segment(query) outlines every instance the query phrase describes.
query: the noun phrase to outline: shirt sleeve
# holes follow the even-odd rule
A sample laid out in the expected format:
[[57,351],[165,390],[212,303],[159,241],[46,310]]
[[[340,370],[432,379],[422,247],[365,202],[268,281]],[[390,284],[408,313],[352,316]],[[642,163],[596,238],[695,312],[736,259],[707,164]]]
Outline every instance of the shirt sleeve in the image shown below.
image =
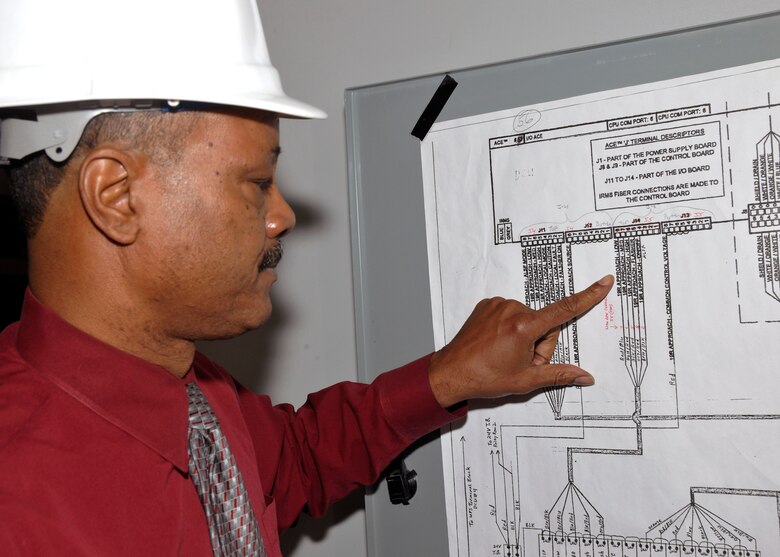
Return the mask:
[[278,524],[280,532],[291,526],[303,509],[315,517],[324,514],[330,504],[342,498],[358,487],[372,484],[391,461],[405,448],[420,437],[464,415],[467,409],[461,408],[453,413],[441,408],[434,396],[428,380],[429,355],[407,365],[379,376],[370,384],[343,382],[310,395],[304,405],[296,411],[288,404],[272,405],[268,397],[255,394],[237,385],[240,404],[253,442],[265,495],[276,500]]

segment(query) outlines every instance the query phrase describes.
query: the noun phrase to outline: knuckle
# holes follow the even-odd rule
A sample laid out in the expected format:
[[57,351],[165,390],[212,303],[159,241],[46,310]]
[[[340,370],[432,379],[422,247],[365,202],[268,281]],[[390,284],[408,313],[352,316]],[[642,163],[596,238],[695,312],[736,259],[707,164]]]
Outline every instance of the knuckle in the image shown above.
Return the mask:
[[566,313],[576,315],[578,312],[579,306],[577,297],[569,296],[563,298],[558,301],[559,308]]
[[483,313],[492,311],[495,306],[496,302],[495,303],[495,298],[484,298],[477,303],[475,307],[475,311],[483,312]]
[[507,316],[510,316],[515,319],[525,320],[531,312],[530,308],[524,304],[514,299],[509,299],[504,301],[503,306]]
[[519,335],[523,335],[527,333],[529,329],[529,324],[528,319],[526,319],[524,315],[517,315],[512,322],[512,327],[515,333]]
[[485,298],[479,301],[476,306],[477,309],[490,309],[494,308],[497,304],[499,299],[495,297]]
[[563,370],[559,370],[554,374],[553,378],[553,382],[551,386],[559,386],[568,385],[569,382],[567,373]]
[[526,306],[522,303],[516,300],[512,299],[506,301],[509,308],[515,311],[521,311],[527,309],[527,306]]

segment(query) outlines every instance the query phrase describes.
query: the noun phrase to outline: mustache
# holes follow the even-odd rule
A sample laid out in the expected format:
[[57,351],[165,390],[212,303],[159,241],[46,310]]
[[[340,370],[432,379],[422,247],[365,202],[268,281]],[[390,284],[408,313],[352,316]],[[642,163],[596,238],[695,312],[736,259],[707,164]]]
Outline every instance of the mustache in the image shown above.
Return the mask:
[[275,268],[279,263],[283,255],[283,247],[281,242],[277,242],[273,247],[266,251],[259,266],[260,271],[270,268]]

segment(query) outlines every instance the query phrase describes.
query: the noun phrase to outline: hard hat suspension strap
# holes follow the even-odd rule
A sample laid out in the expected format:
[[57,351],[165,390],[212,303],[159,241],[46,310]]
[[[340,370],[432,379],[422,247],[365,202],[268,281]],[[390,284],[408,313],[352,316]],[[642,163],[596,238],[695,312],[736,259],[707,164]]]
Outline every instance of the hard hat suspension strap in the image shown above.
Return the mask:
[[98,108],[87,110],[79,110],[38,115],[37,121],[14,118],[3,119],[0,123],[0,165],[9,164],[11,160],[18,160],[36,152],[44,150],[51,159],[57,162],[63,162],[70,156],[77,145],[86,126],[95,116],[113,110],[109,108]]

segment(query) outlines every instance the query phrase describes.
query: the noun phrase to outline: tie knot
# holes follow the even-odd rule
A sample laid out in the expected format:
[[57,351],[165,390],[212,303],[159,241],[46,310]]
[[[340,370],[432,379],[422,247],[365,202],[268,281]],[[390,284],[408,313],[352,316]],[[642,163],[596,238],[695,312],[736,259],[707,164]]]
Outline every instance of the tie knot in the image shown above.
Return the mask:
[[205,396],[196,383],[192,382],[186,385],[189,402],[189,423],[191,428],[196,429],[210,430],[219,426],[215,415]]

